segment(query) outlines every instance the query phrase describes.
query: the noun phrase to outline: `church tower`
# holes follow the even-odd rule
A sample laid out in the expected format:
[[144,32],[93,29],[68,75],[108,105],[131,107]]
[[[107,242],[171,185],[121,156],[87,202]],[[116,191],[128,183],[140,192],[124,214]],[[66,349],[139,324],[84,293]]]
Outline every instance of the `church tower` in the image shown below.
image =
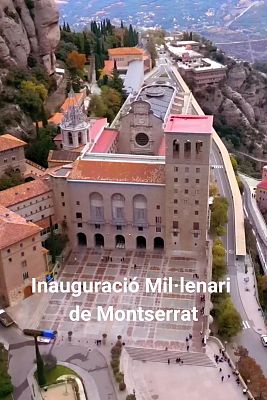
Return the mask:
[[165,127],[165,139],[166,147],[165,172],[166,186],[165,193],[166,237],[166,249],[169,254],[185,256],[194,256],[205,251],[207,237],[208,215],[209,181],[209,173],[210,171],[209,162],[211,147],[213,116],[181,115],[170,115]]
[[62,137],[62,144],[64,150],[69,150],[78,148],[85,145],[89,142],[89,129],[90,125],[89,121],[87,117],[83,111],[82,106],[78,106],[74,92],[72,88],[69,93],[68,98],[69,105],[67,110],[64,114],[63,120],[60,126]]

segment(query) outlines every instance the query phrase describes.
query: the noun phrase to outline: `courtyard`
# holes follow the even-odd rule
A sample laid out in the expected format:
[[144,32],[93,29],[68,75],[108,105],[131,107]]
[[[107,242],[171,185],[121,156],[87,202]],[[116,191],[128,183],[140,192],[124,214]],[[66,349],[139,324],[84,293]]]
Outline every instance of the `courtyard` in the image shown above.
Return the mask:
[[[175,257],[167,258],[163,252],[128,251],[121,249],[116,249],[112,251],[106,251],[99,249],[90,249],[80,246],[70,256],[60,275],[60,280],[67,281],[121,281],[126,277],[130,279],[136,277],[140,285],[140,291],[135,294],[96,293],[88,294],[82,293],[80,297],[74,297],[69,293],[58,293],[52,294],[46,307],[39,315],[39,320],[35,325],[40,329],[50,329],[58,331],[59,335],[65,336],[69,331],[73,331],[73,337],[81,339],[102,339],[102,333],[106,333],[109,339],[113,340],[120,334],[127,345],[131,345],[161,348],[167,346],[171,349],[184,350],[186,346],[185,339],[190,332],[193,336],[191,351],[201,351],[201,337],[199,333],[203,327],[202,317],[200,312],[198,322],[184,322],[180,320],[167,322],[110,321],[102,322],[96,321],[96,306],[107,307],[111,305],[117,308],[125,310],[135,309],[140,306],[146,309],[191,309],[194,305],[199,309],[204,306],[200,301],[200,294],[179,293],[179,288],[175,289],[173,293],[146,293],[144,289],[144,278],[171,277],[177,281],[182,275],[185,279],[193,280],[193,275],[200,272],[199,266],[194,259]],[[77,305],[82,309],[90,309],[92,313],[92,320],[88,322],[70,322],[69,314]]]

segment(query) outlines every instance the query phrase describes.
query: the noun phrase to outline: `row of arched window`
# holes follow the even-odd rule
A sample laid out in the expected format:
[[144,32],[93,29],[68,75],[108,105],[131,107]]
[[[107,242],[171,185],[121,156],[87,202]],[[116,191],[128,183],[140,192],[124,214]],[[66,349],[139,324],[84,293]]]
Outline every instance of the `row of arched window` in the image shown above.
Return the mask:
[[[147,219],[147,198],[143,195],[140,194],[133,197],[133,218],[136,223],[146,223]],[[90,195],[90,202],[91,218],[95,221],[104,221],[104,205],[103,196],[100,194],[95,192]],[[125,218],[124,212],[125,202],[125,198],[122,194],[116,193],[111,196],[111,204],[112,218],[117,221],[123,221]]]

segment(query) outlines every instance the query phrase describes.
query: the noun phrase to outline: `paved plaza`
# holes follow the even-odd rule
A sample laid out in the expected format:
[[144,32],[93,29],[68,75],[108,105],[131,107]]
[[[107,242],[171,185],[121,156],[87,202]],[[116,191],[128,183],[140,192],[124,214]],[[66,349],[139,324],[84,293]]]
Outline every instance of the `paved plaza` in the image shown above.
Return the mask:
[[[42,313],[38,325],[39,329],[50,329],[57,330],[59,334],[65,336],[68,331],[73,331],[73,336],[82,339],[101,339],[103,333],[107,333],[108,337],[113,341],[117,335],[122,335],[123,339],[127,344],[159,348],[167,346],[171,349],[185,349],[185,337],[192,333],[194,339],[190,350],[197,351],[201,350],[201,337],[199,333],[202,328],[202,317],[199,311],[199,321],[194,323],[181,321],[159,322],[136,322],[96,321],[95,316],[96,307],[100,305],[104,307],[111,305],[116,309],[136,309],[139,305],[145,309],[191,309],[195,304],[199,309],[204,306],[200,301],[200,294],[179,293],[178,287],[174,293],[145,293],[144,288],[144,278],[171,277],[176,281],[182,276],[189,280],[193,280],[193,273],[199,273],[195,260],[178,257],[167,258],[163,252],[155,253],[150,253],[143,251],[129,251],[118,249],[110,251],[80,248],[72,253],[61,274],[60,279],[64,281],[122,281],[124,277],[132,278],[136,277],[140,285],[140,291],[135,294],[107,294],[101,293],[87,294],[83,293],[77,299],[70,294],[58,293],[52,295],[46,308]],[[77,304],[82,309],[91,309],[93,318],[88,322],[71,322],[69,318],[69,312],[74,309]],[[105,260],[109,257],[109,261]]]

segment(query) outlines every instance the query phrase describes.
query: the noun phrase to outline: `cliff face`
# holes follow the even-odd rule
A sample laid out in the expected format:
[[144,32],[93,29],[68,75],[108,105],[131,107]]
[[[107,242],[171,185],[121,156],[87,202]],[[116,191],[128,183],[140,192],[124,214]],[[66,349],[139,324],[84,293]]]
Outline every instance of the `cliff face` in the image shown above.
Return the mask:
[[41,61],[50,75],[55,71],[55,56],[54,52],[59,41],[60,37],[59,24],[58,25],[59,15],[54,0],[0,0],[0,67],[9,67],[13,65],[21,67],[27,66],[28,58],[30,55],[36,59]]
[[211,113],[215,115],[215,121],[219,122],[222,121],[225,125],[233,127],[240,133],[241,141],[246,147],[253,143],[255,154],[260,155],[266,152],[267,146],[267,79],[266,75],[254,69],[247,63],[237,63],[228,66],[227,79],[217,88],[209,88],[196,92],[196,97],[206,113]]

